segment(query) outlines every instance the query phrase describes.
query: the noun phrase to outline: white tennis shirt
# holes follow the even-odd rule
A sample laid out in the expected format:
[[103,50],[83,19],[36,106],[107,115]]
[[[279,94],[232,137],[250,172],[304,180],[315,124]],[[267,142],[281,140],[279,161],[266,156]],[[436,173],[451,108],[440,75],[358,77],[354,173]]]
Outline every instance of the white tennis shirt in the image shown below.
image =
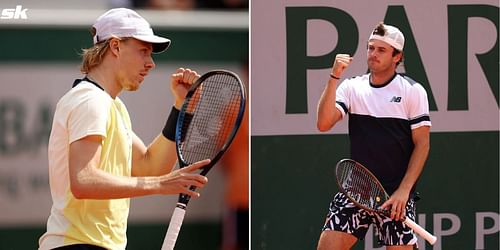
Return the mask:
[[370,81],[370,73],[344,80],[336,89],[336,107],[341,111],[343,118],[347,113],[349,117],[349,133],[351,153],[351,158],[359,162],[372,171],[381,182],[389,194],[396,190],[406,172],[410,157],[414,147],[411,130],[424,126],[431,126],[426,90],[418,83],[405,75],[397,74],[382,85],[373,85]]
[[99,135],[103,137],[99,169],[115,175],[124,176],[131,176],[132,137],[130,119],[126,108],[119,98],[112,99],[107,93],[88,81],[83,81],[64,95],[57,104],[48,149],[50,186],[53,203],[47,225],[47,231],[39,240],[41,250],[51,249],[57,247],[74,244],[91,244],[110,249],[124,249],[126,245],[126,236],[127,220],[129,212],[129,199],[94,200],[88,199],[76,199],[71,193],[69,179],[69,146],[73,142],[90,135]]

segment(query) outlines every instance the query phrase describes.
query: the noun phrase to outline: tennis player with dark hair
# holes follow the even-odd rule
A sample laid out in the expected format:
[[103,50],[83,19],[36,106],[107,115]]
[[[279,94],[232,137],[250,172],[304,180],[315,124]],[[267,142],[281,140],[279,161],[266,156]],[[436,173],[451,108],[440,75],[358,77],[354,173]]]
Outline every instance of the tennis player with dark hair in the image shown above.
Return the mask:
[[349,120],[349,131],[351,158],[367,167],[380,181],[390,196],[389,200],[382,205],[383,209],[391,210],[390,216],[371,213],[357,207],[341,193],[334,194],[318,244],[318,249],[350,249],[358,240],[364,238],[369,226],[373,224],[380,244],[385,245],[390,250],[412,249],[417,241],[415,234],[401,220],[405,215],[415,221],[416,183],[423,169],[429,150],[430,121],[426,91],[421,85],[405,75],[395,72],[403,57],[404,35],[396,27],[380,23],[369,36],[367,47],[367,61],[369,73],[344,80],[337,88],[337,84],[343,72],[353,59],[347,54],[337,54],[332,67],[330,77],[320,98],[317,113],[317,126],[320,131],[327,131],[348,114]]
[[126,234],[130,197],[158,194],[187,194],[193,197],[198,197],[199,193],[189,190],[190,186],[203,187],[207,182],[207,178],[193,172],[210,162],[207,159],[182,169],[171,171],[177,159],[174,139],[177,116],[190,86],[200,76],[193,70],[180,68],[171,77],[171,91],[175,98],[175,103],[168,118],[164,129],[147,147],[133,131],[127,109],[118,96],[124,90],[133,91],[138,89],[146,76],[155,66],[151,53],[160,53],[167,49],[171,40],[154,35],[148,22],[134,11],[121,8],[109,10],[97,19],[93,27],[93,36],[94,46],[84,50],[81,70],[85,77],[75,81],[72,88],[58,102],[55,113],[48,148],[50,186],[53,204],[47,224],[47,232],[39,239],[39,249],[125,249],[127,241]]

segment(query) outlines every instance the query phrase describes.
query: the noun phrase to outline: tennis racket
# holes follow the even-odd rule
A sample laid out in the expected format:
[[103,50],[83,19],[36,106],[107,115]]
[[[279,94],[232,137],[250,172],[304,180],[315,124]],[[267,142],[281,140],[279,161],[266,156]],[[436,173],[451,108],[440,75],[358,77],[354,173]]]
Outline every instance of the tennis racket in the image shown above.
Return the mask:
[[[202,169],[200,175],[206,175],[221,157],[232,141],[242,120],[245,108],[245,88],[238,76],[233,72],[222,70],[215,70],[202,75],[189,89],[177,120],[175,137],[179,168],[184,167],[205,159],[211,159],[210,163]],[[190,195],[180,194],[162,246],[162,250],[170,250],[174,248],[185,214],[187,205],[190,199]],[[195,186],[191,186],[190,190],[195,190]]]
[[[336,177],[339,190],[350,200],[357,206],[368,211],[389,215],[388,210],[381,210],[379,207],[390,198],[381,184],[371,172],[359,163],[353,160],[347,159],[343,159],[336,164]],[[436,237],[417,224],[409,218],[405,217],[403,222],[432,245],[436,242]]]

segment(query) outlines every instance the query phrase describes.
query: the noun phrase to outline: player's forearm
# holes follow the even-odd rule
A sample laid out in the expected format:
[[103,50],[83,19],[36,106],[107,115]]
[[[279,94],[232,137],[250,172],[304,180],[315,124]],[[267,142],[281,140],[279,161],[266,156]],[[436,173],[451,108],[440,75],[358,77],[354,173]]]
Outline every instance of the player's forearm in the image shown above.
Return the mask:
[[126,198],[149,195],[158,193],[158,177],[132,177],[116,176],[95,168],[93,167],[89,167],[78,173],[75,179],[71,181],[71,191],[74,197],[78,199],[113,199]]
[[166,139],[163,135],[159,134],[148,147],[142,150],[134,157],[132,169],[132,176],[157,176],[165,174],[171,172],[177,159],[175,147],[175,142]]
[[78,199],[111,199],[128,198],[156,194],[160,194],[167,195],[183,193],[197,198],[200,194],[188,188],[194,186],[201,189],[208,181],[206,177],[193,173],[201,171],[199,169],[207,165],[211,161],[205,160],[193,164],[165,175],[160,176],[138,177],[117,176],[106,172],[95,167],[91,163],[70,174],[70,186],[73,196]]
[[317,128],[323,132],[331,129],[340,118],[337,111],[335,106],[336,94],[336,84],[338,80],[333,78],[330,78],[322,94],[318,103],[317,114]]

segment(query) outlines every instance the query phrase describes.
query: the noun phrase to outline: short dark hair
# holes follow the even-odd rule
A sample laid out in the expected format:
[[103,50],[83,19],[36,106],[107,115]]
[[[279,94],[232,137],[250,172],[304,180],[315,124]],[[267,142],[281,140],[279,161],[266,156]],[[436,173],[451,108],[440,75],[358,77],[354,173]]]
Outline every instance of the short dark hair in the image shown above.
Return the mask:
[[[384,24],[383,22],[379,22],[379,23],[375,28],[372,33],[372,34],[382,36],[384,36],[386,33],[387,32],[384,26]],[[392,46],[391,47],[393,48],[392,57],[393,57],[401,53],[401,58],[397,63],[396,65],[399,65],[403,60],[403,52],[399,50],[398,50]]]
[[372,34],[382,36],[384,36],[386,32],[386,30],[384,26],[384,23],[383,22],[379,22],[379,23],[375,28],[372,33]]

